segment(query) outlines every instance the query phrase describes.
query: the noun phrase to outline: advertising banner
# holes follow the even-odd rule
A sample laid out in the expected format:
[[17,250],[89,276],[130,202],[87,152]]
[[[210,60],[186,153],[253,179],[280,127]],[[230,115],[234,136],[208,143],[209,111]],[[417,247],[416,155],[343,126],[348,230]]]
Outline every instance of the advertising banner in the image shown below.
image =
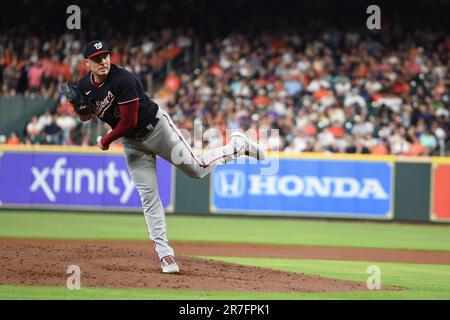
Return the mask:
[[450,164],[437,164],[433,169],[434,176],[432,188],[433,191],[431,195],[432,197],[433,208],[432,209],[432,220],[439,221],[450,221]]
[[265,175],[261,174],[261,167],[257,164],[241,164],[233,163],[216,168],[212,176],[211,191],[211,211],[218,213],[257,214],[278,215],[276,214],[307,216],[355,217],[383,219],[392,219],[392,196],[393,166],[390,162],[374,161],[360,161],[305,159],[280,159],[279,168],[275,174]]
[[[133,183],[127,169],[124,156],[120,154],[99,154],[12,152],[4,152],[0,158],[0,201],[3,206],[18,207],[34,207],[83,208],[88,209],[105,208],[128,211],[141,211],[141,203],[138,192]],[[157,164],[159,190],[163,206],[169,210],[172,206],[172,165],[158,157]]]

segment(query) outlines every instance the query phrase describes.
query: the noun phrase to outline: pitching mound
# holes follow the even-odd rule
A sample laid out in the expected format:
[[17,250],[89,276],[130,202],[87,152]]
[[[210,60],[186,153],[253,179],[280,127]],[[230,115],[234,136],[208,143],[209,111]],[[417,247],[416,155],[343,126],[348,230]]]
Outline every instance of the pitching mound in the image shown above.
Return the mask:
[[[0,284],[45,285],[65,286],[67,277],[66,270],[69,265],[78,265],[81,270],[81,287],[138,288],[150,288],[196,290],[236,291],[287,292],[326,292],[363,291],[368,290],[365,283],[346,281],[256,267],[245,266],[186,256],[178,255],[177,260],[182,271],[178,274],[162,274],[158,261],[153,253],[151,243],[147,243],[145,249],[140,243],[134,248],[127,242],[126,247],[120,248],[115,241],[110,246],[106,240],[98,243],[78,241],[16,240],[0,239]],[[386,290],[399,290],[392,288],[382,288]]]

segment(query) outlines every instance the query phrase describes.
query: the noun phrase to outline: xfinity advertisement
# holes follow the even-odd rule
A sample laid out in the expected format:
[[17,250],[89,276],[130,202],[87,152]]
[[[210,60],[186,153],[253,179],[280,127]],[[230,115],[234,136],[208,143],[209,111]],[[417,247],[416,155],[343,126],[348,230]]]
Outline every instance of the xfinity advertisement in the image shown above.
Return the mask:
[[[125,159],[123,155],[76,154],[72,153],[64,154],[36,153],[8,153],[3,154],[0,158],[0,201],[3,206],[59,206],[68,207],[73,206],[79,208],[114,207],[118,209],[133,210],[141,210],[141,200],[127,169]],[[163,206],[167,209],[171,204],[172,182],[172,165],[158,157],[157,164],[159,190]]]

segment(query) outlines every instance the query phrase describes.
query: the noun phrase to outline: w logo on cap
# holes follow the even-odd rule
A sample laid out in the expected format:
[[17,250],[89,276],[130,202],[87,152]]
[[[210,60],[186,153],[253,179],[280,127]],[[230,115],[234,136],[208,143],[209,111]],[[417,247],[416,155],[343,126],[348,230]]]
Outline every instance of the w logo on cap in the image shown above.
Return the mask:
[[83,54],[86,59],[88,59],[102,53],[106,53],[110,54],[112,52],[108,49],[108,45],[103,41],[99,40],[95,40],[86,44],[85,50],[84,50]]

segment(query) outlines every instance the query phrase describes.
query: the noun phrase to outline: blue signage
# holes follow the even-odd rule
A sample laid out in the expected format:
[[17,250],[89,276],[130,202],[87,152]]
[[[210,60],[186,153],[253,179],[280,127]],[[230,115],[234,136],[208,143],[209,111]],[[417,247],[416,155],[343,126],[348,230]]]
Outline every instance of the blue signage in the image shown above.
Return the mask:
[[[0,203],[5,206],[13,206],[34,207],[45,206],[87,208],[115,208],[119,210],[128,209],[141,209],[141,200],[127,169],[124,156],[119,154],[91,154],[59,153],[5,152],[0,158]],[[171,206],[172,192],[172,165],[157,157],[157,171],[160,195],[164,208]]]
[[244,164],[232,163],[216,168],[212,177],[211,202],[211,208],[213,212],[226,213],[282,214],[317,216],[359,217],[369,217],[385,219],[391,218],[392,188],[392,164],[384,162],[306,159],[279,159],[279,166],[277,172],[266,176],[260,164]]

